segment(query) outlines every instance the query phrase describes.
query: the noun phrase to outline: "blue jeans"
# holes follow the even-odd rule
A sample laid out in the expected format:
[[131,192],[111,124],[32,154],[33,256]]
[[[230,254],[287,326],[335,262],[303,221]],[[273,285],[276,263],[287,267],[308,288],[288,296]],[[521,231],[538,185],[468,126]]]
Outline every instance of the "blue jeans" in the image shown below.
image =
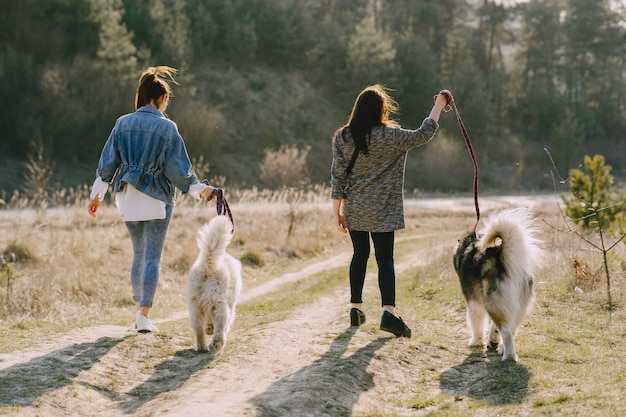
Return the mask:
[[165,219],[152,220],[146,221],[130,221],[125,223],[130,235],[133,247],[133,258],[131,270],[131,281],[133,296],[133,300],[140,303],[140,307],[152,307],[153,302],[159,278],[161,258],[168,230],[172,215],[172,205],[166,205],[166,215]]
[[354,251],[350,266],[350,275],[351,303],[362,303],[362,295],[364,284],[367,264],[370,252],[370,234],[374,245],[375,255],[378,268],[378,282],[381,295],[381,304],[395,306],[395,284],[394,253],[394,232],[384,232],[380,233],[363,231],[349,231],[353,246]]

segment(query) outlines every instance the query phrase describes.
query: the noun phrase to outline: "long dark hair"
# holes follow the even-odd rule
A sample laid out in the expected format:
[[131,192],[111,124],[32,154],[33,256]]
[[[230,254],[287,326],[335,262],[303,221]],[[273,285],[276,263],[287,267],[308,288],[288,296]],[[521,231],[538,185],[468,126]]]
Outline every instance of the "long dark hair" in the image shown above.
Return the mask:
[[360,93],[355,101],[348,123],[338,130],[340,131],[349,128],[356,147],[360,152],[366,155],[368,154],[367,138],[371,133],[373,127],[381,125],[396,124],[390,119],[390,115],[397,112],[399,108],[397,102],[390,96],[382,85],[376,84],[367,87]]

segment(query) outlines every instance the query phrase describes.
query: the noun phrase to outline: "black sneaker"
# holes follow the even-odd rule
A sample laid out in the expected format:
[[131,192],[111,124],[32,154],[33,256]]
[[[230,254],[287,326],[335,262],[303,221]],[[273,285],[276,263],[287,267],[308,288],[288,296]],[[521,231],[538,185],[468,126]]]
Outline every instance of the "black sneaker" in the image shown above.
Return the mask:
[[365,313],[362,311],[356,308],[351,308],[350,313],[351,326],[359,326],[364,323],[365,323],[366,319]]
[[411,338],[411,330],[403,321],[401,317],[397,317],[388,311],[384,310],[381,320],[380,329],[394,334],[396,336],[400,337],[404,337]]

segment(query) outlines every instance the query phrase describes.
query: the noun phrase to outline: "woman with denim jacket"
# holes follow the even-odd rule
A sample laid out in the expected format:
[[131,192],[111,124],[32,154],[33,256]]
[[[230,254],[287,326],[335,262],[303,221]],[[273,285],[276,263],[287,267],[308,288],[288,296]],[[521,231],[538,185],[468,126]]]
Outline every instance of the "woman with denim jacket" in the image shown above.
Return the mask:
[[119,117],[110,135],[102,150],[90,198],[89,214],[95,217],[99,202],[103,200],[110,182],[115,193],[115,201],[130,235],[133,247],[133,258],[130,276],[134,303],[136,307],[135,321],[138,332],[157,332],[157,327],[148,319],[159,279],[161,257],[173,210],[176,188],[197,198],[210,198],[213,187],[200,183],[191,170],[191,163],[183,140],[175,123],[166,117],[165,113],[172,91],[164,76],[175,82],[173,76],[178,70],[165,66],[149,67],[141,76],[135,96],[135,112]]
[[432,110],[419,129],[410,130],[400,127],[388,117],[397,110],[397,103],[392,99],[381,85],[373,85],[364,89],[357,98],[348,122],[334,133],[332,146],[331,195],[336,225],[340,232],[349,233],[353,246],[353,255],[349,270],[351,297],[351,308],[350,312],[351,326],[358,326],[365,322],[365,314],[362,310],[362,295],[370,249],[370,236],[373,243],[378,269],[378,281],[382,302],[383,313],[379,328],[398,336],[411,337],[411,330],[395,312],[394,230],[404,229],[403,191],[406,156],[409,150],[430,141],[438,128],[438,122],[441,111],[452,99],[450,92],[444,89],[437,95]]

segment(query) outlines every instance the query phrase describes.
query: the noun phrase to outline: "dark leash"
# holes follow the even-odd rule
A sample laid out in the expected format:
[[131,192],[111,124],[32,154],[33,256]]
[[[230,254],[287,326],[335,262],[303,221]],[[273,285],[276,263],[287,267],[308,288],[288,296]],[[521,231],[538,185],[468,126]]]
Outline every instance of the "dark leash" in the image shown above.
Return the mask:
[[454,109],[459,126],[464,138],[474,166],[474,175],[473,188],[476,216],[477,220],[474,229],[475,234],[480,218],[480,211],[478,201],[478,197],[479,171],[474,151],[468,134],[454,100],[448,93],[442,92],[445,95],[448,102],[444,109],[445,113],[450,114]]
[[[234,233],[234,220],[228,203],[221,188],[214,188],[207,200],[208,201],[213,200],[211,199],[216,198],[216,207],[217,215],[227,215],[229,218],[233,227],[231,233]],[[201,182],[209,187],[210,183],[206,179]]]

